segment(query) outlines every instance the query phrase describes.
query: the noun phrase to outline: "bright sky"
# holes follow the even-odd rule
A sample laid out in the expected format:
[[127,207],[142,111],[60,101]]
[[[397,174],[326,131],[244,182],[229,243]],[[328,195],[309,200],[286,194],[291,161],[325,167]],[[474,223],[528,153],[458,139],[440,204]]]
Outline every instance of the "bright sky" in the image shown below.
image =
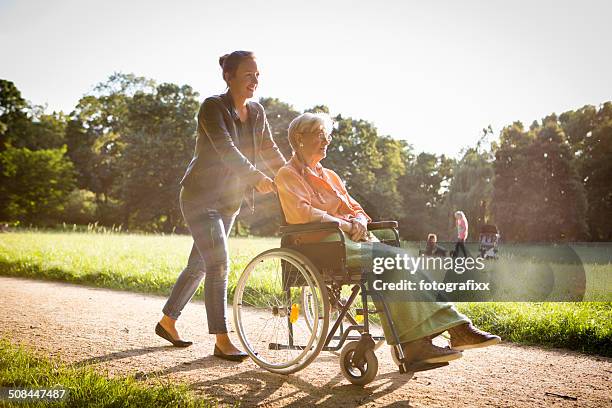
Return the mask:
[[497,135],[501,127],[519,119],[527,124],[548,114],[612,100],[612,3],[608,1],[352,1],[325,1],[291,2],[286,0],[250,1],[170,1],[62,0],[52,1],[0,0],[0,77],[14,81],[25,98],[37,104],[47,104],[49,109],[70,112],[82,95],[116,71],[149,77],[158,81],[192,85],[203,97],[224,91],[217,57],[235,49],[254,50],[262,73],[257,96],[274,96],[301,110],[324,103],[335,113],[373,121],[381,133],[408,140],[417,150],[456,155],[462,147],[475,144],[483,127],[491,124]]

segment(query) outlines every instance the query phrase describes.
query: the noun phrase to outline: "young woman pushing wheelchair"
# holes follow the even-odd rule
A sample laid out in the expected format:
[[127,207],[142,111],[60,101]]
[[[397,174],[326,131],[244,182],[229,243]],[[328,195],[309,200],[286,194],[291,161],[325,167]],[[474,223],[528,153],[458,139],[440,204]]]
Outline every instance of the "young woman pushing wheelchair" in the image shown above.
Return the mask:
[[187,265],[178,278],[163,309],[163,316],[155,328],[155,333],[179,347],[186,347],[193,343],[182,339],[174,326],[182,310],[194,294],[203,278],[205,278],[205,291],[204,295],[209,332],[216,336],[214,356],[233,361],[243,361],[248,355],[237,349],[229,338],[226,314],[229,262],[227,237],[241,206],[244,197],[251,200],[251,207],[255,189],[261,193],[273,192],[273,181],[260,170],[265,165],[273,175],[286,162],[273,140],[263,107],[258,102],[248,100],[253,97],[259,82],[259,72],[255,55],[247,51],[235,51],[221,57],[219,61],[227,88],[227,93],[208,97],[199,109],[196,145],[194,155],[181,182],[180,203],[184,218],[194,239]]

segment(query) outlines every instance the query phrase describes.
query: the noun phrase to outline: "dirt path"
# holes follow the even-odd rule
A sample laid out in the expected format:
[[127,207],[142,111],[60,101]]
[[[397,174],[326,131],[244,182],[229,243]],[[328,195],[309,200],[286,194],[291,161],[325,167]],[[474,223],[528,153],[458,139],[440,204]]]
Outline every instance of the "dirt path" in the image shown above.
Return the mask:
[[[584,355],[566,350],[551,350],[507,344],[465,352],[463,358],[442,369],[419,373],[409,381],[399,373],[391,360],[387,345],[377,352],[380,368],[376,380],[364,389],[350,385],[340,374],[337,357],[323,352],[315,362],[301,372],[288,376],[275,375],[261,369],[251,361],[238,364],[224,361],[211,356],[214,342],[206,330],[204,304],[193,301],[182,314],[180,327],[185,337],[195,341],[194,346],[184,349],[169,347],[165,341],[154,335],[153,330],[165,298],[64,284],[0,277],[0,336],[63,359],[68,362],[91,364],[112,375],[141,372],[153,382],[152,374],[176,381],[188,382],[193,389],[218,399],[222,405],[241,401],[242,406],[312,406],[332,407],[373,406],[413,407],[431,406],[498,407],[552,406],[561,407],[595,407],[612,406],[612,359]],[[558,394],[577,398],[570,400],[545,393]]]

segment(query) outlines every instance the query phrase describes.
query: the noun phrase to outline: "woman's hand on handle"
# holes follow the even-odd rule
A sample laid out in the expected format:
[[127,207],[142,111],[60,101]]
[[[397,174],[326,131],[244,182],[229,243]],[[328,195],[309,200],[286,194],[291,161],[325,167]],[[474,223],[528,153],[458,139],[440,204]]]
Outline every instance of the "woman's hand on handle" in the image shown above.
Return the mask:
[[275,191],[275,187],[273,181],[273,180],[266,176],[260,180],[255,186],[256,190],[260,193],[265,193],[263,194],[269,193]]
[[365,220],[360,218],[354,218],[351,220],[352,228],[350,233],[352,241],[358,241],[364,239],[367,235],[367,225]]

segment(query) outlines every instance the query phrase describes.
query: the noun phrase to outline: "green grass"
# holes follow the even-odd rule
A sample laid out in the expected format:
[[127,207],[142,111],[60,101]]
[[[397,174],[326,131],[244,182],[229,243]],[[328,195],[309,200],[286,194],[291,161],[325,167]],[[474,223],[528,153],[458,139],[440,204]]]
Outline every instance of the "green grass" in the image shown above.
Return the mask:
[[[186,262],[192,243],[191,237],[174,235],[167,236],[105,233],[35,232],[27,231],[0,234],[0,275],[16,276],[63,281],[126,290],[167,295]],[[600,303],[470,303],[458,304],[459,308],[484,329],[502,335],[504,339],[516,342],[562,347],[612,357],[612,302]],[[231,300],[237,279],[249,260],[266,249],[278,247],[279,238],[231,238],[230,255],[229,295]],[[612,292],[609,287],[609,281],[602,277],[610,273],[609,246],[604,246],[604,256],[599,256],[602,248],[581,247],[579,254],[588,254],[593,263],[585,264],[587,275],[587,292],[590,300],[608,300]],[[266,279],[261,279],[259,293],[268,293]]]
[[[43,358],[21,347],[15,346],[4,340],[0,340],[0,387],[21,388],[47,388],[60,387],[68,390],[68,397],[60,402],[44,403],[44,406],[64,407],[149,407],[153,406],[166,407],[210,407],[217,406],[216,402],[194,396],[185,385],[178,385],[169,383],[147,386],[141,383],[133,377],[117,378],[109,378],[96,372],[90,367],[74,367],[66,365],[55,359]],[[28,407],[41,406],[41,403],[13,403],[14,407]]]
[[[4,275],[63,281],[110,288],[165,295],[169,293],[178,275],[185,265],[193,242],[190,236],[168,235],[107,234],[52,232],[20,232],[0,234],[0,274]],[[248,262],[258,253],[270,248],[278,247],[280,239],[270,238],[231,238],[230,288],[234,286],[240,274]]]
[[500,303],[457,303],[458,309],[471,318],[478,327],[499,335],[506,341],[528,344],[567,348],[579,351],[612,357],[612,302],[558,303]]

